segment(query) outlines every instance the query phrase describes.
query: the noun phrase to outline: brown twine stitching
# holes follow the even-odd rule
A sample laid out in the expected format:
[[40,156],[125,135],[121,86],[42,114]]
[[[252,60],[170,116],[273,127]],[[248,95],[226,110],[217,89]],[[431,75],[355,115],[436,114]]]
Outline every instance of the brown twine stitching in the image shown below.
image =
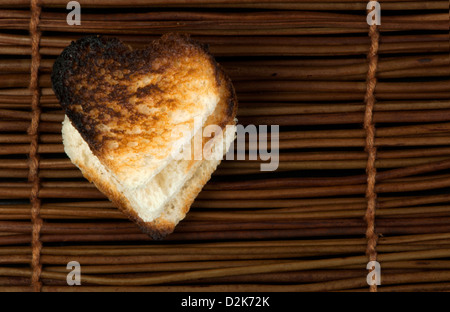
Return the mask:
[[[376,175],[377,171],[375,165],[377,150],[374,143],[375,139],[375,126],[373,122],[373,110],[375,102],[375,98],[374,93],[377,81],[376,75],[378,60],[379,34],[378,29],[376,24],[370,26],[369,31],[369,36],[371,40],[371,43],[368,54],[368,59],[369,65],[366,82],[367,86],[366,90],[365,99],[366,107],[364,121],[364,128],[366,132],[366,141],[365,150],[368,154],[367,167],[366,165],[367,183],[366,193],[367,207],[365,218],[367,225],[366,233],[367,245],[366,254],[370,261],[377,261],[377,253],[376,248],[378,239],[378,235],[375,231],[375,213],[377,202],[377,195],[375,191]],[[370,285],[370,291],[375,292],[377,291],[377,285]]]
[[41,202],[38,196],[40,187],[39,170],[39,164],[40,158],[38,152],[38,140],[39,136],[38,132],[40,116],[41,112],[39,104],[40,98],[40,92],[38,78],[38,74],[41,59],[39,51],[39,45],[41,36],[41,32],[38,30],[38,26],[41,12],[41,8],[39,4],[39,0],[31,0],[31,14],[30,27],[32,59],[31,60],[31,73],[29,89],[32,93],[32,117],[31,124],[28,130],[28,134],[32,137],[29,155],[29,174],[28,179],[32,184],[30,196],[31,208],[32,234],[32,259],[31,263],[32,269],[32,273],[31,284],[34,291],[40,291],[42,286],[40,279],[42,268],[40,261],[40,257],[42,246],[40,239],[40,233],[43,221],[40,216],[40,210]]

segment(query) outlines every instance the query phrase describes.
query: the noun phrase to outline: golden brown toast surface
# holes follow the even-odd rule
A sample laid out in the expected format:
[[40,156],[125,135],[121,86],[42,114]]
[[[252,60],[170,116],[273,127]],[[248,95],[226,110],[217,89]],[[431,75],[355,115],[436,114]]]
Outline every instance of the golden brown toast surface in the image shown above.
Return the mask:
[[[74,163],[80,168],[86,178],[97,186],[97,188],[109,197],[115,204],[120,209],[132,220],[138,224],[143,231],[147,233],[154,239],[162,239],[173,231],[180,220],[184,218],[195,198],[201,190],[204,184],[208,181],[220,160],[179,160],[189,164],[188,166],[193,168],[195,172],[191,172],[192,176],[186,182],[180,190],[166,205],[161,215],[150,222],[144,221],[130,201],[118,188],[114,181],[100,171],[97,167],[88,165],[86,161],[86,157],[79,153],[78,143],[67,138],[70,132],[69,127],[65,124],[63,130],[63,137],[65,141],[68,140],[66,150]],[[214,113],[208,117],[205,127],[212,125],[217,125],[221,127],[224,135],[228,125],[234,125],[237,108],[237,102],[235,93],[231,82],[227,76],[220,69],[220,100],[215,109]],[[202,149],[211,138],[204,137],[202,141]],[[234,137],[234,129],[233,132],[226,134]],[[164,170],[159,174],[165,174]]]
[[218,67],[214,60],[207,52],[204,47],[192,41],[188,36],[169,34],[156,41],[145,49],[133,51],[117,39],[94,36],[84,38],[72,43],[58,58],[54,66],[52,76],[53,88],[64,110],[74,126],[88,144],[92,152],[120,181],[134,175],[138,177],[142,168],[150,172],[159,170],[164,167],[163,161],[169,157],[176,143],[183,140],[181,132],[175,131],[176,127],[186,125],[193,131],[193,117],[198,116],[202,117],[204,122],[214,109],[219,99],[220,80]]

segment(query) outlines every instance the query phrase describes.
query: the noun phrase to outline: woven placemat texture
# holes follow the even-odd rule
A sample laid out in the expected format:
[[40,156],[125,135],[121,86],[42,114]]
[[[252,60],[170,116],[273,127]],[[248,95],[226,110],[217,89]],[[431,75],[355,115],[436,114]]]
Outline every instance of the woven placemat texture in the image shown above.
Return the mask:
[[[449,1],[380,1],[381,25],[368,25],[366,17],[373,10],[361,1],[194,1],[120,0],[78,1],[81,7],[81,26],[68,23],[67,1],[20,0],[0,2],[0,290],[35,291],[376,291],[444,291],[450,289],[450,90]],[[262,172],[259,166],[265,159],[224,160],[198,197],[185,220],[164,241],[152,241],[110,203],[105,196],[86,180],[65,155],[61,139],[61,124],[64,115],[51,88],[50,76],[54,60],[70,42],[88,34],[113,35],[138,50],[166,32],[184,32],[206,45],[234,82],[239,102],[238,121],[244,126],[280,125],[278,165],[277,171]],[[73,261],[81,265],[81,286],[67,285],[68,263]],[[381,267],[381,285],[368,285],[368,261],[378,261]],[[247,151],[254,149],[255,142],[248,138]]]

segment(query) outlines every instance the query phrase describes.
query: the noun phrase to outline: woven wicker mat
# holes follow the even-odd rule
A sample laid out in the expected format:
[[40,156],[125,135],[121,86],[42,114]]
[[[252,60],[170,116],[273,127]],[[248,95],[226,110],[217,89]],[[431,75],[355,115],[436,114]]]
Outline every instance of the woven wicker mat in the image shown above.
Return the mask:
[[[31,291],[338,291],[429,291],[450,290],[450,64],[448,0],[419,2],[400,0],[380,1],[381,24],[369,26],[366,17],[373,12],[367,2],[322,0],[244,1],[113,0],[81,1],[81,25],[68,25],[67,0],[4,0],[0,5],[0,290]],[[88,34],[102,34],[117,37],[135,48],[141,48],[165,32],[188,32],[198,41],[209,44],[210,50],[232,78],[239,100],[238,120],[241,125],[280,125],[278,168],[272,172],[260,172],[261,160],[224,160],[175,232],[163,241],[152,241],[127,219],[92,185],[85,180],[64,153],[60,133],[63,114],[51,88],[50,75],[54,59],[71,41]],[[369,261],[378,261],[381,269],[381,285],[368,285]],[[67,275],[72,270],[71,260],[81,264],[81,286],[68,286]]]

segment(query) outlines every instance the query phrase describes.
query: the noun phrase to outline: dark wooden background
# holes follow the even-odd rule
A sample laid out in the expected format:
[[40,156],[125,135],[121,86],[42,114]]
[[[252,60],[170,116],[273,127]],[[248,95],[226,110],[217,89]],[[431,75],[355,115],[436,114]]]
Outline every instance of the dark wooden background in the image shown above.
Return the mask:
[[[367,66],[366,56],[370,44],[366,19],[366,2],[349,0],[291,1],[177,1],[137,0],[81,1],[81,26],[68,26],[65,0],[43,0],[39,28],[42,32],[40,51],[42,57],[39,75],[41,115],[39,133],[41,217],[45,220],[41,231],[43,291],[136,290],[161,291],[287,291],[368,290],[366,279],[365,199],[367,155],[364,150],[365,134],[363,127]],[[87,34],[102,34],[118,37],[135,48],[141,48],[165,32],[189,32],[197,40],[209,44],[210,50],[233,79],[239,101],[238,121],[244,125],[280,125],[280,168],[274,172],[259,172],[260,160],[224,161],[197,199],[187,217],[165,241],[152,241],[110,204],[100,192],[83,178],[64,153],[60,133],[63,114],[51,89],[50,74],[54,59],[70,42]],[[448,1],[413,1],[391,0],[381,2],[380,42],[374,120],[376,124],[378,206],[376,216],[376,230],[381,235],[377,248],[382,269],[382,284],[378,291],[450,290],[450,66]],[[0,290],[30,290],[31,262],[30,184],[27,180],[30,137],[27,133],[31,121],[30,66],[29,1],[6,1],[0,2]],[[77,260],[82,266],[82,287],[66,287],[66,263]]]

